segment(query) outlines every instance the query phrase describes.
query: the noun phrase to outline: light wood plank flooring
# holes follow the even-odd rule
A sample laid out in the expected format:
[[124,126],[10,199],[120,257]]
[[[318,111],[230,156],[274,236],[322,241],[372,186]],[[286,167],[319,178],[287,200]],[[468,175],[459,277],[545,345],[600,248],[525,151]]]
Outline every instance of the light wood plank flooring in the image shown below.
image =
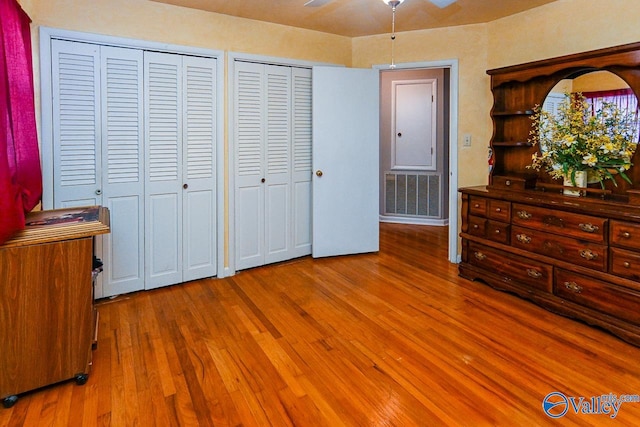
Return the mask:
[[13,408],[0,410],[0,426],[125,426],[427,426],[640,425],[640,403],[623,403],[615,420],[601,414],[576,414],[572,409],[557,421],[544,414],[541,401],[554,390],[575,398],[609,394],[640,394],[640,350],[602,331],[546,311],[516,297],[458,277],[456,266],[446,262],[447,229],[382,223],[380,253],[314,260],[309,257],[241,272],[231,278],[203,280],[99,302],[100,323],[98,348],[94,352],[94,366],[87,383],[80,387],[72,381],[22,395]]

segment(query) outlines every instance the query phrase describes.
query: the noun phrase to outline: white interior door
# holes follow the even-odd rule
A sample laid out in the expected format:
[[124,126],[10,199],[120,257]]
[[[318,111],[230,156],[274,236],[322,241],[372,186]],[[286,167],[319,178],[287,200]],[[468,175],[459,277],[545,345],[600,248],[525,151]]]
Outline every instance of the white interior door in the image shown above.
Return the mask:
[[313,237],[312,256],[319,257],[379,251],[379,227],[378,220],[379,198],[379,70],[332,67],[313,67],[313,151],[312,156],[315,174],[313,178]]
[[423,80],[406,80],[394,81],[392,85],[393,131],[392,169],[427,170],[436,170],[437,112],[436,106],[437,82],[434,78]]

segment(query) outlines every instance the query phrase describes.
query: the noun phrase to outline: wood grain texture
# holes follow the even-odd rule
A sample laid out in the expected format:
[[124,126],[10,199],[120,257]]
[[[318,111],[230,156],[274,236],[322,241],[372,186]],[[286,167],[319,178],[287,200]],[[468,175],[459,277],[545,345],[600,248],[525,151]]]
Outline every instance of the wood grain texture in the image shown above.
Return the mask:
[[447,229],[382,223],[380,253],[314,260],[309,257],[244,271],[230,278],[202,280],[100,302],[99,340],[89,381],[83,387],[71,382],[25,394],[12,408],[0,410],[0,425],[184,426],[366,426],[603,425],[640,425],[640,403],[623,403],[615,421],[605,415],[566,414],[561,420],[552,420],[542,411],[542,400],[549,392],[558,391],[574,397],[640,393],[640,350],[596,328],[552,313],[516,297],[458,277],[457,266],[447,262]]

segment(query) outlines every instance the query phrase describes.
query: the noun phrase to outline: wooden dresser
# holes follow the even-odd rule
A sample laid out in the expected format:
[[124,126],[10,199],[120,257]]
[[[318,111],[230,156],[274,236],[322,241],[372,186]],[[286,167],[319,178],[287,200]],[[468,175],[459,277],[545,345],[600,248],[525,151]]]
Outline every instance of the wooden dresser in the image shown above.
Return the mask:
[[539,191],[509,191],[487,187],[462,188],[462,261],[459,267],[460,275],[471,280],[479,279],[498,289],[509,291],[538,303],[548,309],[601,327],[636,345],[640,345],[640,230],[640,207],[621,207],[619,203],[571,197]]
[[631,184],[617,176],[606,182],[603,190],[598,183],[593,184],[580,196],[563,195],[562,183],[555,180],[544,171],[536,172],[529,168],[533,154],[540,150],[529,141],[535,105],[543,105],[549,93],[558,86],[574,88],[578,79],[584,80],[592,72],[616,74],[636,95],[640,94],[640,42],[489,70],[494,104],[489,114],[494,127],[490,143],[493,165],[489,172],[489,185],[462,189],[462,261],[459,268],[460,275],[473,280],[481,280],[496,288],[512,292],[556,312],[599,326],[640,347],[640,150],[636,150],[632,160],[634,166],[627,171]]
[[89,207],[35,212],[27,215],[27,228],[0,247],[0,359],[0,396],[5,407],[10,407],[16,402],[18,394],[68,379],[74,378],[80,385],[86,381],[91,362],[91,351],[94,338],[97,318],[93,303],[93,236],[109,232],[108,209],[100,207]]

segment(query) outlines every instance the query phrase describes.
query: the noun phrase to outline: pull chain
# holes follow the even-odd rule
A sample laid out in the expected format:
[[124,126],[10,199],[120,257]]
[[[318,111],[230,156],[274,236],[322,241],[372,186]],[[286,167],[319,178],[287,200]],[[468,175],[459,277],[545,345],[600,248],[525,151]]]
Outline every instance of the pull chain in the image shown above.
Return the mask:
[[392,24],[391,45],[391,62],[390,66],[391,70],[396,68],[394,60],[394,56],[395,38],[396,38],[395,31],[395,18],[396,6],[392,6]]

